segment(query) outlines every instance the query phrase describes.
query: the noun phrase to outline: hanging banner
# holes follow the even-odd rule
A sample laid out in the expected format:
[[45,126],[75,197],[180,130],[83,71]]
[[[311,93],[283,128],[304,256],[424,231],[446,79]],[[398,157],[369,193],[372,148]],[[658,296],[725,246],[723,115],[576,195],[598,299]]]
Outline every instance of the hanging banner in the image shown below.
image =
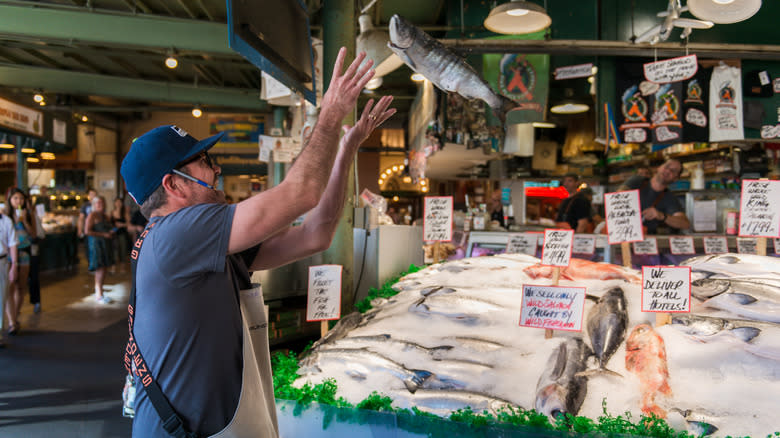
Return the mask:
[[709,142],[744,139],[742,90],[741,69],[737,67],[730,67],[725,64],[714,68],[710,82],[710,111]]
[[0,126],[4,126],[14,130],[23,132],[39,136],[43,136],[43,113],[14,103],[10,101],[0,98]]
[[695,75],[698,69],[697,54],[668,59],[644,64],[643,68],[645,79],[651,82],[662,84],[667,83],[678,82],[689,79]]
[[653,111],[651,117],[652,137],[652,141],[657,144],[674,143],[680,142],[682,138],[682,108],[681,104],[682,90],[682,84],[678,82],[661,85],[653,95],[652,107]]
[[222,132],[226,133],[218,143],[214,146],[214,151],[218,152],[223,148],[249,148],[253,149],[258,146],[259,136],[264,133],[265,116],[252,115],[224,115],[217,116],[209,116],[210,135],[214,135]]
[[[483,76],[494,90],[517,103],[517,109],[507,113],[507,124],[539,122],[544,121],[544,114],[547,104],[549,85],[550,56],[546,54],[522,54],[513,53],[509,54],[483,54]],[[529,39],[529,36],[501,36],[492,39]],[[543,33],[530,34],[532,39],[544,39]]]
[[683,109],[683,142],[707,142],[709,139],[709,85],[712,72],[712,68],[699,68],[696,74],[688,80],[683,82],[683,101],[682,105]]
[[618,129],[622,134],[624,143],[642,143],[650,141],[651,116],[652,112],[650,105],[653,93],[658,89],[658,85],[645,81],[642,72],[642,63],[634,60],[628,60],[624,62],[616,63],[616,92],[620,101],[617,106],[616,114]]

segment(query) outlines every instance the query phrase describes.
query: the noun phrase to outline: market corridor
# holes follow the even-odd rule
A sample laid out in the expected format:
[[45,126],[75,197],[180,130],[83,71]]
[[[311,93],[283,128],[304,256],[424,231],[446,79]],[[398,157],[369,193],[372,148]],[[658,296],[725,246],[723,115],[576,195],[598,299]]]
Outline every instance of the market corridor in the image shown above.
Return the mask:
[[131,420],[121,417],[121,394],[125,373],[122,361],[123,348],[127,338],[126,307],[129,291],[130,274],[108,274],[106,280],[105,295],[113,299],[114,304],[106,305],[95,303],[92,293],[94,277],[87,272],[86,265],[82,257],[82,263],[72,272],[50,272],[41,275],[42,291],[42,312],[34,315],[32,306],[26,301],[20,318],[21,328],[19,335],[4,337],[8,346],[0,351],[0,437],[50,438],[125,437],[130,436]]

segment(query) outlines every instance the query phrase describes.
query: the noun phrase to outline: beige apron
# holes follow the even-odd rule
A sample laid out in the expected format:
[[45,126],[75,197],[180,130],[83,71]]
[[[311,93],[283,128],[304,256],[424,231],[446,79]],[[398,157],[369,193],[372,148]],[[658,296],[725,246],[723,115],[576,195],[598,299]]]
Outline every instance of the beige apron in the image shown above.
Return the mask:
[[253,288],[240,291],[240,301],[243,331],[243,360],[242,387],[238,405],[231,421],[224,429],[211,437],[218,438],[278,438],[278,426],[274,396],[268,337],[268,323],[260,284],[253,284]]

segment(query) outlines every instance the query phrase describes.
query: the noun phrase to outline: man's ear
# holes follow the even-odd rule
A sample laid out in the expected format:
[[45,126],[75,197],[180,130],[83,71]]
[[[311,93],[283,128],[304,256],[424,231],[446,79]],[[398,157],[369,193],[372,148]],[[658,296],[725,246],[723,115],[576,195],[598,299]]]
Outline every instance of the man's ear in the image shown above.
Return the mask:
[[186,193],[184,191],[184,186],[180,181],[175,178],[173,174],[166,174],[163,178],[162,185],[168,197],[178,198],[182,199],[186,197]]

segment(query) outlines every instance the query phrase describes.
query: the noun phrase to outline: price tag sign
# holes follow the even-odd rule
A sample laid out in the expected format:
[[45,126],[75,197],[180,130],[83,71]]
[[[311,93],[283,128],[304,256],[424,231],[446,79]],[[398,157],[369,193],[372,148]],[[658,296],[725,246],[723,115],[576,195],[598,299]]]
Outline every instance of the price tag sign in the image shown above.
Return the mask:
[[537,250],[538,238],[537,233],[510,233],[508,236],[508,240],[507,247],[505,252],[508,253],[525,254],[535,256]]
[[670,252],[675,255],[680,255],[695,254],[695,247],[693,237],[687,236],[686,237],[680,236],[669,237],[669,242]]
[[743,254],[750,254],[757,255],[758,253],[757,247],[758,243],[757,238],[749,238],[737,237],[737,252]]
[[593,76],[593,63],[586,63],[588,64],[583,64],[560,67],[556,68],[554,72],[554,76],[556,80],[561,80]]
[[547,229],[544,233],[544,240],[542,254],[541,265],[565,267],[569,265],[572,251],[572,245],[574,230],[552,229]]
[[573,248],[572,252],[578,254],[584,254],[593,255],[595,252],[596,240],[596,236],[589,236],[575,235],[573,239]]
[[428,242],[443,241],[452,241],[453,215],[453,196],[446,196],[444,197],[425,197],[424,210],[423,229],[424,233],[423,240]]
[[739,236],[746,237],[780,237],[780,189],[780,181],[774,180],[742,180],[742,186],[740,216]]
[[609,244],[615,244],[625,242],[635,242],[644,240],[640,211],[639,190],[630,190],[605,194],[606,225]]
[[316,321],[333,320],[340,319],[342,266],[338,265],[320,265],[309,267],[307,307],[307,321]]
[[690,312],[691,280],[691,267],[642,266],[642,312],[649,312],[678,313]]
[[585,287],[570,287],[523,285],[523,294],[519,326],[557,330],[574,331],[581,331],[584,312]]
[[653,62],[644,64],[644,75],[647,80],[656,83],[666,83],[677,82],[689,79],[695,75],[698,69],[697,54],[690,55]]
[[481,215],[478,215],[473,218],[474,228],[474,230],[484,230],[485,228],[485,217]]
[[704,250],[705,254],[721,254],[729,252],[727,238],[723,236],[708,236],[702,238],[703,242]]
[[657,239],[654,237],[647,237],[642,241],[633,243],[633,248],[634,254],[641,255],[657,255],[660,253],[658,252]]

